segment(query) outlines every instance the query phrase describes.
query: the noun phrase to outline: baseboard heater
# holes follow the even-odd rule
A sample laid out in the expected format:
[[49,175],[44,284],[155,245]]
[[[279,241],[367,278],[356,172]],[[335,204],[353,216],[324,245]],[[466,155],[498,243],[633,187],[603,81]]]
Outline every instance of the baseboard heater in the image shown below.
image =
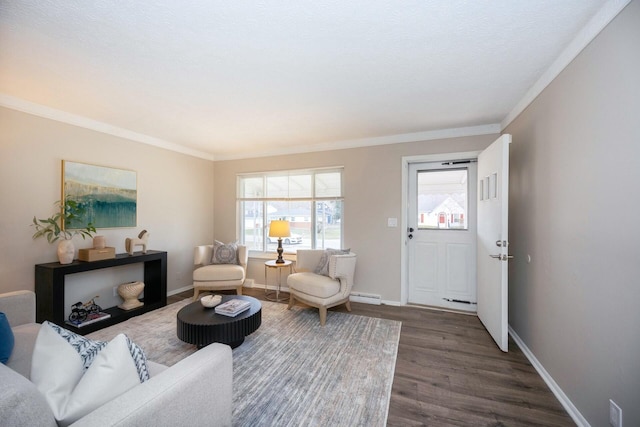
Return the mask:
[[350,295],[350,301],[363,303],[375,305],[381,305],[381,296],[379,295],[362,293],[356,292],[352,292]]

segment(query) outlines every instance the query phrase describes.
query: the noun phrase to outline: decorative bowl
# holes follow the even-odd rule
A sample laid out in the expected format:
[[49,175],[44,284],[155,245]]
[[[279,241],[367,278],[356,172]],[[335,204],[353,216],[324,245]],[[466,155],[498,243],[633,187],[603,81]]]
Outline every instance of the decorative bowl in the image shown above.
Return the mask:
[[205,307],[208,308],[212,308],[221,303],[222,297],[221,295],[206,295],[200,299],[201,304]]

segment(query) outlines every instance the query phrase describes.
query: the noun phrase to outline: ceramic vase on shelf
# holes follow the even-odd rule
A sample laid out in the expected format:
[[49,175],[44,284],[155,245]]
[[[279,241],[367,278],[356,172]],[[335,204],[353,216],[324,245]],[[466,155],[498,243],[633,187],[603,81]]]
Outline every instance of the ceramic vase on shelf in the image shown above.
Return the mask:
[[129,310],[140,307],[145,304],[138,300],[139,295],[143,292],[145,285],[142,281],[136,281],[122,284],[118,286],[117,291],[120,296],[124,301],[122,304],[118,305],[118,307],[124,310]]
[[73,262],[75,253],[75,247],[72,240],[63,239],[59,241],[57,249],[57,253],[60,264],[69,264]]
[[105,236],[99,235],[97,235],[93,237],[93,248],[96,249],[104,249],[106,246]]

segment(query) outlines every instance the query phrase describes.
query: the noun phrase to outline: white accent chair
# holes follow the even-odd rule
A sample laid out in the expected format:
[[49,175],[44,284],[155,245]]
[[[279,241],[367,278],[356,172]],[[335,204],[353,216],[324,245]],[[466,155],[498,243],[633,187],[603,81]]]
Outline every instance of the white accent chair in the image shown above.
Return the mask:
[[324,252],[323,250],[297,250],[296,272],[288,276],[287,281],[290,297],[288,306],[289,310],[298,301],[319,309],[320,323],[323,327],[326,323],[327,309],[345,303],[348,311],[351,311],[349,298],[354,282],[354,275],[356,263],[356,254],[352,253],[336,255],[330,255],[328,269],[329,276],[313,273]]
[[213,251],[213,245],[202,245],[196,247],[194,253],[194,264],[196,268],[193,273],[194,301],[198,299],[200,292],[218,290],[235,289],[238,295],[242,295],[242,288],[245,281],[248,258],[248,250],[246,246],[238,245],[237,250],[239,265],[233,264],[211,264]]

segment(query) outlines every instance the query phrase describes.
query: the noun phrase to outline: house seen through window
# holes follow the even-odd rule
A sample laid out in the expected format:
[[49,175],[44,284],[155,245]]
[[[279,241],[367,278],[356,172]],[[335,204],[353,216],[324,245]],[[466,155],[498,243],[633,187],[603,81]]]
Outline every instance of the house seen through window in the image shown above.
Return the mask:
[[468,189],[468,169],[451,169],[449,170],[427,170],[418,172],[418,201],[417,205],[418,211],[418,229],[467,229]]
[[237,183],[238,219],[240,241],[253,251],[275,252],[278,238],[268,237],[269,225],[272,220],[287,220],[290,224],[291,236],[282,238],[285,252],[294,252],[298,249],[342,248],[342,218],[343,208],[342,185],[342,168],[321,169],[271,172],[238,175]]

